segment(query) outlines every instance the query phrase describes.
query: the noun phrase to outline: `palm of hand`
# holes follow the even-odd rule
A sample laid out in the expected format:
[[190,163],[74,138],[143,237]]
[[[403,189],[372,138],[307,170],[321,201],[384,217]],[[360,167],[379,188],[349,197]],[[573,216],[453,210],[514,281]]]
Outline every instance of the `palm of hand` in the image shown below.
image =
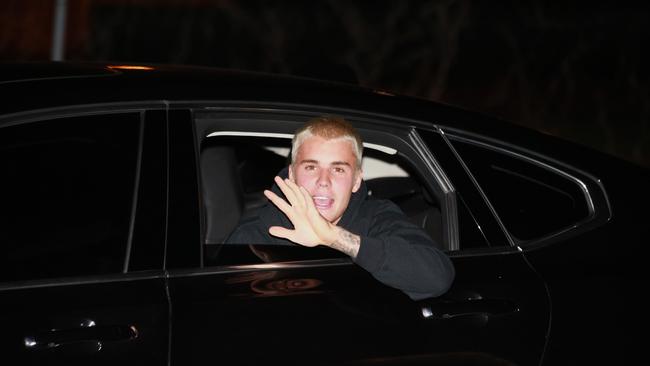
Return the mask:
[[323,244],[328,246],[333,240],[332,236],[334,235],[333,225],[320,215],[314,204],[310,194],[302,187],[297,186],[296,184],[288,179],[283,180],[277,176],[275,180],[289,202],[286,201],[274,193],[268,190],[264,192],[265,196],[283,212],[289,219],[294,226],[293,230],[282,227],[276,226],[269,228],[269,233],[274,236],[284,238],[296,243],[306,246],[311,247]]

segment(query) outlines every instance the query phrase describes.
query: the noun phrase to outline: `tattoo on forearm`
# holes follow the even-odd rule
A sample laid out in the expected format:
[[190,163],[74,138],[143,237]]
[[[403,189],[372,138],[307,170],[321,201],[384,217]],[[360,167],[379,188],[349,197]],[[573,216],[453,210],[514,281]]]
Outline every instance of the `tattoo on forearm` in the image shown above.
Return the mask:
[[340,251],[348,255],[353,258],[356,258],[359,250],[360,244],[360,237],[348,231],[343,229],[338,230],[337,240],[332,244],[332,248]]

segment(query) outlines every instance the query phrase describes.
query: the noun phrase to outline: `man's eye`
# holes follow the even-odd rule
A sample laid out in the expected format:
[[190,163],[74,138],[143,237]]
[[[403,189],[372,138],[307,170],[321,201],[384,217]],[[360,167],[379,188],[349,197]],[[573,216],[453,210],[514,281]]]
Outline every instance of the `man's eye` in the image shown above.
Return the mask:
[[316,169],[317,168],[313,165],[306,165],[305,168],[305,170],[310,171],[312,171]]
[[334,170],[336,173],[344,173],[345,171],[345,169],[340,167],[335,167]]

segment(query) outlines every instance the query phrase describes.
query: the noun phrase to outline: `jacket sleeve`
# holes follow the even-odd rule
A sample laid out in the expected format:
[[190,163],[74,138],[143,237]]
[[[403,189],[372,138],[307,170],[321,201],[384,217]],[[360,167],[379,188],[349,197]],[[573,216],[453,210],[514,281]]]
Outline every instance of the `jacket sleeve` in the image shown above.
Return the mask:
[[258,220],[250,220],[239,224],[235,230],[229,235],[225,241],[226,244],[260,244],[270,242],[268,235]]
[[456,274],[452,263],[445,253],[438,249],[431,238],[421,228],[410,222],[400,209],[390,201],[387,201],[374,213],[368,235],[361,235],[361,244],[355,262],[368,271],[378,280],[387,285],[401,290],[414,300],[443,295],[450,287]]

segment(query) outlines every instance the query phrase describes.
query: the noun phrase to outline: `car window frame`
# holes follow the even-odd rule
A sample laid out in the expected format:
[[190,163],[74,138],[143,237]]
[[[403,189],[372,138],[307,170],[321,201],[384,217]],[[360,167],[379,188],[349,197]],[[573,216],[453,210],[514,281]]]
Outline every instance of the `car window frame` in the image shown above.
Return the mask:
[[[128,241],[125,245],[125,251],[120,271],[101,274],[83,274],[71,276],[61,276],[0,282],[0,291],[9,290],[85,284],[89,284],[158,278],[163,278],[163,260],[157,265],[132,270],[128,267],[132,264],[131,256],[134,246],[134,233],[140,225],[137,216],[137,207],[139,203],[140,182],[142,178],[142,166],[143,160],[142,151],[144,144],[144,127],[149,120],[147,116],[148,112],[155,111],[165,112],[167,106],[164,102],[147,101],[145,102],[111,103],[87,105],[70,105],[39,109],[7,114],[0,116],[0,130],[6,127],[18,126],[70,117],[89,117],[99,115],[128,114],[139,114],[138,141],[136,161],[134,165],[135,172],[129,217]],[[163,252],[165,243],[152,243],[146,244]],[[140,239],[137,247],[148,240]],[[164,233],[164,228],[159,229]],[[164,150],[167,146],[161,146]]]
[[[446,138],[450,140],[449,145],[467,173],[471,178],[475,187],[489,208],[492,215],[498,223],[501,230],[508,240],[511,246],[519,251],[532,250],[560,241],[601,225],[610,220],[612,212],[608,197],[602,181],[593,175],[578,168],[516,144],[490,137],[482,136],[455,128],[443,128]],[[505,225],[494,207],[481,187],[479,180],[465,163],[462,156],[454,147],[453,140],[472,144],[519,160],[558,175],[571,181],[579,187],[583,193],[588,206],[589,214],[581,220],[560,229],[539,237],[526,240],[519,239],[512,235]]]
[[[426,184],[428,189],[433,190],[441,206],[440,209],[443,216],[448,215],[449,206],[444,206],[447,197],[455,191],[442,168],[419,139],[412,121],[402,120],[398,118],[357,111],[343,110],[310,105],[267,105],[260,103],[256,105],[232,103],[215,103],[211,105],[185,102],[173,107],[183,106],[192,109],[192,118],[195,131],[195,146],[198,151],[204,137],[210,135],[208,131],[223,130],[243,130],[234,121],[226,122],[229,118],[240,119],[246,118],[256,120],[248,128],[267,133],[282,133],[291,134],[308,119],[325,114],[332,114],[341,115],[366,133],[370,132],[377,141],[382,140],[377,136],[382,135],[392,139],[399,139],[401,144],[408,147],[409,153],[407,160],[421,175],[422,183]],[[281,132],[277,126],[270,127],[269,121],[286,124]],[[453,218],[447,218],[454,223],[457,219],[455,210],[452,210]],[[201,212],[202,220],[201,233],[206,233],[203,225],[204,213]],[[208,121],[219,119],[218,123]],[[197,123],[197,119],[207,120]],[[328,263],[333,259],[323,259]],[[458,228],[452,222],[451,227]],[[438,180],[432,182],[431,177]],[[453,253],[455,249],[446,252]]]

